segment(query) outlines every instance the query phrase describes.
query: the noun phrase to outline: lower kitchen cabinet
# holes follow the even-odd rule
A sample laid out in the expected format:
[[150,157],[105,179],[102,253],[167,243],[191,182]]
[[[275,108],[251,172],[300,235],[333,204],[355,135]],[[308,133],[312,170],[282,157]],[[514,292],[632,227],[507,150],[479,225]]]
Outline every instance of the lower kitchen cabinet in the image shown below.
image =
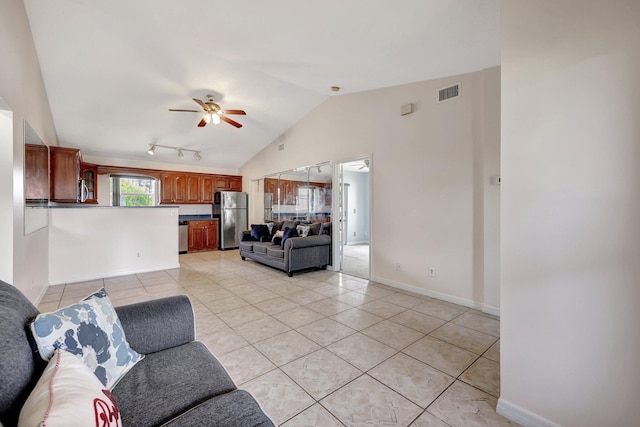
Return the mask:
[[188,252],[206,251],[213,250],[217,250],[218,244],[218,220],[196,220],[194,221],[189,221],[188,226]]

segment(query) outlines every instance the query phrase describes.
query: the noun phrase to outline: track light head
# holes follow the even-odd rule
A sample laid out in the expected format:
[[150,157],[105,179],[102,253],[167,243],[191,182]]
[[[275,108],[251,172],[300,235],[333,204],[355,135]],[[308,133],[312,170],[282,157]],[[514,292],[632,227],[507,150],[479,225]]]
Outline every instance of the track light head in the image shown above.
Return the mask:
[[202,157],[199,151],[196,151],[194,154],[194,158],[198,161],[199,161],[203,158]]
[[156,146],[155,144],[151,144],[151,145],[147,152],[148,152],[149,155],[154,155],[155,153]]
[[178,155],[180,158],[184,157],[184,154],[182,149],[178,149]]

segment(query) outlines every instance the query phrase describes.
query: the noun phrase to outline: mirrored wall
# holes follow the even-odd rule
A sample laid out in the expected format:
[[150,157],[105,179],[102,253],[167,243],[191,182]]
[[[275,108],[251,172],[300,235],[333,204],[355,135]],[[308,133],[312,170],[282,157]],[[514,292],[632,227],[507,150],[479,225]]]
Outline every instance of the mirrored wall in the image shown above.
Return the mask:
[[332,190],[333,167],[329,162],[300,167],[264,177],[264,216],[265,220],[281,221],[286,219],[308,222],[331,222]]
[[49,181],[49,153],[48,148],[26,120],[24,122],[24,196],[25,200],[24,213],[24,229],[25,234],[29,234],[42,228],[47,227],[48,223]]

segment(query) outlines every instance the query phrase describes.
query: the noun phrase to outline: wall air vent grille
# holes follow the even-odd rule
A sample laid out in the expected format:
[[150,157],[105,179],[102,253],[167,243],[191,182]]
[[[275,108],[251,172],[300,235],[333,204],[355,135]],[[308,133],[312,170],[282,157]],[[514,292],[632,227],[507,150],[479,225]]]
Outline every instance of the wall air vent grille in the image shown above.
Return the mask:
[[443,102],[450,99],[457,97],[460,95],[460,84],[458,83],[454,85],[446,88],[440,89],[438,92],[438,102]]

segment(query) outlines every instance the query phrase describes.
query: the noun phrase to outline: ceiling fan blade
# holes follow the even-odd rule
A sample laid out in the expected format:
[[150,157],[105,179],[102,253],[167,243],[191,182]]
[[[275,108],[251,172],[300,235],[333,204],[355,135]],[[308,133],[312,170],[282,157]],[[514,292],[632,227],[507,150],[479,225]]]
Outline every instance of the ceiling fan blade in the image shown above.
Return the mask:
[[360,170],[366,167],[366,165],[364,165],[362,166],[357,170]]
[[178,109],[170,109],[167,111],[178,112],[200,112],[202,111],[194,110]]
[[241,128],[242,126],[243,125],[223,115],[219,115],[220,119],[228,123],[237,128]]
[[244,115],[246,115],[246,112],[243,110],[223,110],[222,112],[226,114]]
[[199,122],[197,126],[199,127],[203,127],[206,126],[207,122],[203,119],[202,118],[200,122]]
[[208,111],[208,107],[207,106],[202,100],[194,98],[192,98],[195,102],[199,104],[205,111]]

